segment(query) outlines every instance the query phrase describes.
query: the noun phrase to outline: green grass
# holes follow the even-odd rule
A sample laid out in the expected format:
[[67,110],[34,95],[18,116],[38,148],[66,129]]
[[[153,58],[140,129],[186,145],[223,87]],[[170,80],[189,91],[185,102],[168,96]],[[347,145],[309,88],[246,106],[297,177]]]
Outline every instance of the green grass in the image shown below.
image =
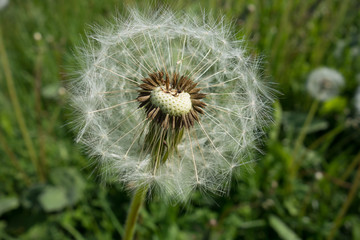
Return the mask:
[[[360,4],[350,0],[311,0],[307,1],[295,0],[264,0],[242,1],[235,0],[187,1],[181,0],[170,8],[201,13],[202,9],[217,16],[223,14],[234,26],[239,38],[245,35],[251,55],[263,57],[262,67],[267,78],[276,83],[275,88],[280,92],[278,101],[275,105],[274,124],[268,132],[268,139],[262,148],[266,154],[258,156],[260,160],[252,173],[246,170],[233,182],[229,196],[208,198],[196,192],[189,203],[175,206],[163,204],[162,199],[155,199],[141,210],[137,232],[137,239],[346,239],[360,239],[360,197],[358,186],[360,181],[359,118],[354,112],[353,99],[360,72]],[[0,154],[0,239],[120,239],[130,198],[118,185],[109,183],[101,185],[98,174],[79,145],[74,143],[74,133],[68,124],[71,120],[71,111],[67,101],[68,96],[65,87],[75,70],[74,49],[85,41],[85,32],[91,31],[91,25],[104,25],[116,14],[122,15],[124,4],[114,0],[103,1],[91,0],[62,1],[42,0],[27,1],[21,0],[10,0],[10,4],[0,11]],[[307,76],[311,70],[320,66],[328,66],[341,72],[346,80],[346,85],[339,97],[320,105],[303,139],[297,140],[313,100],[306,92],[304,86]],[[139,2],[126,1],[128,5],[144,8],[149,6]]]

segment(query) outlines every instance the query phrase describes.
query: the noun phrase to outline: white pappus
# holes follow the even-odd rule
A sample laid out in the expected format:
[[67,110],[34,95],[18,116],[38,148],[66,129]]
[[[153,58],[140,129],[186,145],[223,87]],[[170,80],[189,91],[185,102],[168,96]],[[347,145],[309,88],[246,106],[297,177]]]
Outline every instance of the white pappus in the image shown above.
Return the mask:
[[236,40],[229,27],[223,20],[213,21],[182,14],[176,14],[167,9],[144,14],[135,10],[130,10],[127,18],[119,19],[107,29],[97,29],[89,38],[89,43],[78,53],[81,65],[78,78],[71,82],[72,101],[77,117],[74,121],[78,129],[77,140],[86,146],[91,156],[96,158],[104,176],[112,176],[130,190],[146,185],[154,192],[178,201],[186,200],[193,189],[202,189],[218,194],[226,193],[233,173],[253,162],[252,154],[263,134],[263,130],[271,120],[273,96],[270,88],[259,77],[259,62],[250,58],[245,52],[242,40]]
[[333,69],[325,67],[321,67],[312,71],[308,77],[306,86],[307,90],[311,96],[320,101],[326,101],[337,96],[341,88],[344,84],[344,79],[342,75],[337,71]]

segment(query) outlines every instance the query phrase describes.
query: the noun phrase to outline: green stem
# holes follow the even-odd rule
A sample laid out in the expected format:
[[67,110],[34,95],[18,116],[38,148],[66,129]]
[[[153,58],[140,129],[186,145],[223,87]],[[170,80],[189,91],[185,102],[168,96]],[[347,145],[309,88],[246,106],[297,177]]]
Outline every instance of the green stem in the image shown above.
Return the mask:
[[148,188],[148,186],[145,186],[138,188],[134,194],[130,207],[127,217],[125,229],[125,232],[123,240],[131,240],[133,239],[136,222],[138,217],[139,211],[144,201]]
[[34,73],[35,71],[35,80],[34,85],[35,101],[36,121],[38,137],[38,157],[39,167],[44,177],[46,178],[47,169],[46,152],[46,145],[45,132],[42,125],[42,120],[44,117],[42,105],[41,93],[42,79],[43,57],[45,49],[40,41],[38,41],[38,53],[36,59],[35,68]]
[[360,152],[359,152],[351,163],[347,168],[345,172],[340,178],[342,181],[346,181],[347,179],[351,174],[353,170],[354,168],[355,170],[356,165],[360,163]]
[[293,158],[292,167],[293,173],[296,172],[297,172],[299,166],[298,159],[302,158],[299,155],[299,153],[300,149],[304,141],[308,131],[308,129],[313,119],[318,108],[319,103],[316,99],[312,104],[308,114],[306,118],[303,126],[300,131],[298,138],[296,140],[294,149],[292,157]]
[[298,137],[296,140],[293,153],[292,156],[292,161],[289,165],[289,176],[290,180],[287,187],[287,191],[292,191],[292,181],[297,178],[296,177],[298,170],[300,166],[299,159],[301,159],[302,155],[301,153],[299,154],[300,149],[304,141],[308,131],[308,129],[313,119],[318,108],[319,103],[316,99],[312,104],[304,123],[304,124],[301,129]]
[[298,153],[302,144],[303,144],[305,138],[309,127],[313,119],[318,108],[319,103],[316,99],[311,106],[311,107],[305,121],[303,126],[296,141],[294,150],[293,155],[294,158],[295,160],[298,155]]
[[3,149],[8,156],[11,161],[11,162],[16,169],[21,175],[27,186],[30,186],[31,184],[31,180],[22,167],[17,159],[15,154],[11,149],[2,133],[1,129],[0,132],[0,144],[3,148]]
[[61,226],[66,230],[73,236],[75,240],[85,240],[79,231],[76,230],[76,228],[74,228],[71,224],[67,223],[62,223]]
[[331,240],[335,238],[337,232],[340,226],[342,225],[343,219],[347,211],[354,199],[356,195],[358,188],[360,184],[360,166],[359,164],[356,175],[349,193],[346,200],[342,206],[334,222],[331,230],[328,236],[327,240]]
[[332,142],[335,137],[345,129],[344,125],[340,125],[338,126],[332,130],[323,135],[312,143],[308,148],[311,150],[314,150],[318,148],[319,147],[325,145],[322,143],[327,143],[327,145]]
[[34,146],[27,128],[24,116],[23,116],[21,108],[16,92],[14,81],[12,77],[11,71],[8,59],[3,41],[2,29],[0,27],[0,60],[1,60],[7,85],[9,93],[10,99],[14,108],[14,112],[19,125],[19,127],[23,137],[25,145],[28,151],[30,159],[31,159],[32,163],[36,169],[41,182],[45,180],[44,176],[39,166],[36,152]]
[[[152,164],[154,175],[155,175],[158,168],[161,164],[165,163],[167,159],[172,152],[176,150],[178,143],[180,142],[183,135],[183,130],[177,131],[172,131],[168,129],[164,129],[160,127],[155,123],[151,123],[152,125],[150,129],[145,138],[145,143],[149,145],[148,148],[152,156],[153,166]],[[131,240],[133,239],[135,227],[140,208],[144,201],[147,192],[149,188],[149,184],[145,184],[145,185],[138,188],[135,192],[131,203],[126,222],[125,227],[125,232],[123,240]]]

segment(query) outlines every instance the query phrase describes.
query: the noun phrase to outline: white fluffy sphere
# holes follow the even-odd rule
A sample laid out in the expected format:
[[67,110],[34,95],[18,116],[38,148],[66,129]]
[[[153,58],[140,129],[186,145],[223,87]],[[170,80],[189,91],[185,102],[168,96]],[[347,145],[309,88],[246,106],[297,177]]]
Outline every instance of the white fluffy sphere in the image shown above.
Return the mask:
[[308,78],[306,87],[311,96],[320,101],[325,101],[337,96],[341,88],[344,84],[344,80],[342,75],[338,72],[336,70],[325,67],[321,67],[311,72]]
[[[182,14],[177,15],[167,9],[143,15],[134,9],[130,11],[128,18],[119,20],[107,29],[97,29],[90,42],[78,55],[82,64],[79,78],[73,81],[72,90],[73,95],[72,99],[78,117],[75,121],[79,129],[77,140],[86,145],[91,155],[97,159],[103,169],[103,176],[114,176],[130,190],[145,184],[162,195],[178,200],[185,200],[194,189],[199,188],[220,194],[226,192],[233,172],[254,161],[251,154],[269,121],[273,100],[269,89],[258,76],[258,63],[251,60],[245,52],[242,41],[236,40],[229,27],[222,21],[216,22]],[[149,75],[161,72],[174,77],[169,88],[161,77],[150,79]],[[149,152],[149,138],[165,150],[156,152],[153,146]],[[170,142],[176,150],[167,153],[166,158],[157,157],[171,147]],[[163,92],[159,95],[152,92],[155,85],[160,86]],[[175,83],[176,74],[183,76],[186,81]],[[165,96],[170,101],[159,101]],[[179,98],[173,101],[171,96],[167,93]],[[188,94],[191,99],[190,112]],[[139,98],[147,104],[141,105]],[[160,82],[152,85],[154,79]],[[166,102],[174,106],[165,106]],[[151,97],[157,98],[150,101]]]

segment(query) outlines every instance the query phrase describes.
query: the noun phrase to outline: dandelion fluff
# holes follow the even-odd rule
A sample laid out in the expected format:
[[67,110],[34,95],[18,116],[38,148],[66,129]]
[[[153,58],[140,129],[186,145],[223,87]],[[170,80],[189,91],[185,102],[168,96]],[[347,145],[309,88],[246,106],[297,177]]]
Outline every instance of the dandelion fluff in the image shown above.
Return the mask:
[[251,154],[263,132],[263,128],[268,124],[272,101],[272,95],[265,83],[260,80],[258,74],[258,62],[249,60],[241,41],[235,39],[229,28],[223,21],[212,22],[194,18],[184,14],[177,15],[166,9],[154,13],[143,14],[131,9],[127,18],[119,20],[107,30],[97,30],[90,38],[88,46],[79,54],[82,65],[79,78],[72,84],[73,102],[78,118],[75,122],[79,128],[77,140],[87,146],[91,156],[96,157],[106,176],[112,175],[127,188],[133,190],[142,186],[150,186],[151,191],[158,191],[160,195],[184,201],[194,189],[200,189],[219,194],[226,192],[233,173],[251,162]]
[[9,2],[9,0],[0,0],[0,10],[4,9],[8,4]]
[[340,73],[335,70],[325,67],[321,67],[311,72],[308,78],[306,87],[311,96],[320,101],[325,101],[330,99],[338,95],[340,88],[344,85],[344,81],[343,77]]

